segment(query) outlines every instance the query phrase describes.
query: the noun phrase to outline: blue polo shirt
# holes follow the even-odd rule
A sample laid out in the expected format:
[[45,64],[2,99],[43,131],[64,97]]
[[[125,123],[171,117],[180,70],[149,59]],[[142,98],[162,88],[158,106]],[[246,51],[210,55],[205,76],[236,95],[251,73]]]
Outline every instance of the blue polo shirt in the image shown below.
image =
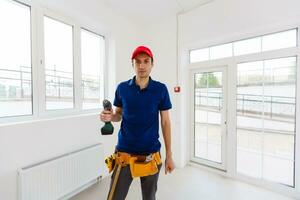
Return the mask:
[[147,87],[141,90],[139,86],[135,82],[135,76],[133,78],[127,81],[120,83],[117,88],[115,93],[114,106],[121,107],[122,109],[122,120],[120,129],[118,135],[118,139],[117,150],[134,154],[147,154],[156,152],[160,150],[161,145],[159,141],[159,111],[171,109],[172,106],[170,100],[169,94],[166,85],[150,78]]

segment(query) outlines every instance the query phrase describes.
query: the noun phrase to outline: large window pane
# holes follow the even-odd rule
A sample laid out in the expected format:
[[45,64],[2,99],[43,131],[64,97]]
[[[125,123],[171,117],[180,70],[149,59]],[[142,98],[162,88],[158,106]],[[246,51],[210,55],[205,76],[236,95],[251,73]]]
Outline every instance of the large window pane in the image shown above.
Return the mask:
[[46,88],[46,110],[73,108],[73,27],[45,16],[44,19],[44,34],[45,56],[45,66]]
[[210,59],[217,59],[222,58],[234,56],[232,54],[232,43],[227,43],[229,44],[220,45],[211,47],[210,50]]
[[82,72],[82,79],[83,105],[83,109],[89,109],[98,108],[102,107],[102,101],[104,97],[104,80],[103,82],[104,76],[103,70],[104,64],[104,38],[98,35],[82,29],[81,34],[81,48],[82,56],[81,54]]
[[198,62],[203,61],[209,60],[209,48],[205,48],[205,49],[192,50],[190,53],[190,63]]
[[261,52],[261,37],[256,37],[258,38],[254,38],[240,41],[234,42],[234,54],[235,56],[248,54]]
[[194,80],[195,82],[194,95],[195,101],[195,134],[195,145],[194,143],[195,150],[194,155],[195,157],[211,161],[218,163],[222,163],[222,140],[221,142],[222,135],[221,116],[221,112],[223,105],[223,94],[222,79],[223,77],[222,72],[212,72],[208,73],[201,73],[195,74]]
[[237,172],[257,178],[261,178],[287,185],[294,186],[294,157],[295,127],[296,89],[296,57],[283,58],[240,64],[238,65],[237,104]]
[[293,29],[293,30],[286,31],[278,33],[267,35],[262,37],[262,51],[266,51],[285,48],[291,47],[295,47],[297,44],[297,29]]
[[0,34],[0,56],[1,54],[0,63],[0,117],[24,115],[28,115],[32,114],[32,89],[31,66],[31,42],[30,19],[30,8],[14,1],[4,0],[0,0],[0,25],[1,29]]
[[190,51],[190,63],[216,59],[228,57],[244,55],[254,53],[258,53],[263,51],[267,51],[280,49],[292,47],[297,47],[297,29],[291,29],[293,30],[284,31],[272,34],[260,36],[253,38],[234,42],[221,45],[213,46],[206,48],[195,50]]

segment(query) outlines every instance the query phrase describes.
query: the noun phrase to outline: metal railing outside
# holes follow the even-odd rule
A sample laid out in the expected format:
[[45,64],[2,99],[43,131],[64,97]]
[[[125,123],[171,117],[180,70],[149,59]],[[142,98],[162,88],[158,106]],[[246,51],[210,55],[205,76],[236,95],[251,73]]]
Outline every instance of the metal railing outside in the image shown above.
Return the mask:
[[[1,67],[0,68],[0,100],[3,101],[21,100],[25,100],[27,101],[32,98],[31,97],[32,91],[31,85],[32,85],[31,71],[31,67],[25,66],[21,66],[20,65],[19,70],[14,69],[14,70]],[[11,82],[8,85],[7,82]]]
[[[32,76],[31,67],[25,66],[20,66],[19,70],[15,70],[0,67],[0,101],[12,101],[17,100],[21,101],[23,100],[27,101],[31,99],[32,89]],[[46,96],[47,98],[64,99],[73,99],[73,72],[62,71],[54,69],[45,69]],[[83,74],[82,79],[82,83],[83,99],[90,100],[99,100],[101,87],[101,79],[99,76],[89,75]],[[9,88],[15,90],[15,95],[9,95]]]
[[[275,96],[267,95],[262,96],[260,95],[249,94],[245,94],[239,93],[241,94],[237,94],[237,112],[241,115],[261,115],[263,110],[265,116],[267,116],[271,119],[275,117],[289,118],[293,119],[295,115],[295,105],[296,105],[294,97]],[[198,108],[199,106],[206,107],[211,109],[220,110],[222,107],[222,101],[223,97],[221,92],[205,92],[195,91],[195,104]]]

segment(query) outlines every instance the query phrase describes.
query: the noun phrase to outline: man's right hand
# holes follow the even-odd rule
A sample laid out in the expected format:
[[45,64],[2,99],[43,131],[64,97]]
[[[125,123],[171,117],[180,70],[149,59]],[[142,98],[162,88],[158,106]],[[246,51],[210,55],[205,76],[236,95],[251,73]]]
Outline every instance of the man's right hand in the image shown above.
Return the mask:
[[104,110],[101,112],[99,117],[102,122],[108,122],[112,121],[113,110],[112,109],[110,110]]

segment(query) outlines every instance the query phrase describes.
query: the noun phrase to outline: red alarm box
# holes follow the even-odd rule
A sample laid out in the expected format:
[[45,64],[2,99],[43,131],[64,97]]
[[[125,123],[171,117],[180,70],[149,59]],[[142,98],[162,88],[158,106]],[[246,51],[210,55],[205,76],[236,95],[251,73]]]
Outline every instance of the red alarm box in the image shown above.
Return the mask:
[[175,93],[179,93],[180,91],[180,86],[176,86],[175,88],[174,86],[174,91]]

